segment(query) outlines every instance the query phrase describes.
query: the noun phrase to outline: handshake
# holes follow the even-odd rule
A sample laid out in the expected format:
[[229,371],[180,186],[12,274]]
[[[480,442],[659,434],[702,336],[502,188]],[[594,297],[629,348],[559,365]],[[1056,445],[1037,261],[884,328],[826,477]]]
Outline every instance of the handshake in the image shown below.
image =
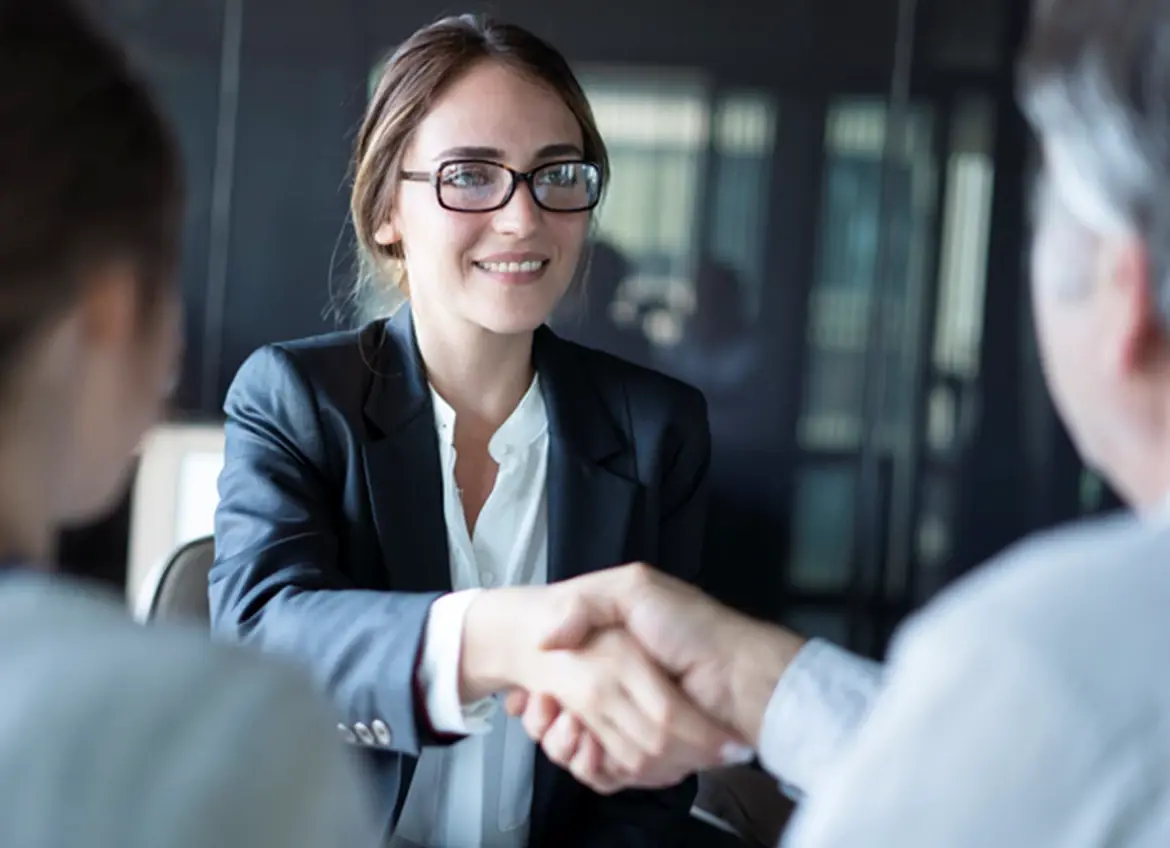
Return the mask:
[[799,636],[730,611],[691,586],[646,565],[634,563],[546,586],[526,586],[484,592],[469,607],[465,623],[460,672],[461,697],[466,702],[505,690],[507,711],[521,717],[526,731],[543,748],[547,756],[593,790],[607,795],[628,788],[657,788],[674,785],[693,772],[749,760],[758,741],[763,715],[778,679],[805,641]]

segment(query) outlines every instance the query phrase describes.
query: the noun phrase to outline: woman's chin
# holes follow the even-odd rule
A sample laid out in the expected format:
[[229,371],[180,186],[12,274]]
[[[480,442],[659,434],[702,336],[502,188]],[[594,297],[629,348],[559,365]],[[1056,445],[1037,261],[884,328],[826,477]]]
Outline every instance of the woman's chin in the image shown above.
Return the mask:
[[510,303],[498,303],[487,309],[482,310],[476,317],[476,323],[491,332],[502,335],[514,335],[532,332],[548,320],[556,303],[518,303],[514,301]]
[[547,321],[548,315],[543,313],[537,317],[511,315],[505,316],[495,316],[491,319],[479,322],[484,329],[494,334],[504,336],[530,334]]

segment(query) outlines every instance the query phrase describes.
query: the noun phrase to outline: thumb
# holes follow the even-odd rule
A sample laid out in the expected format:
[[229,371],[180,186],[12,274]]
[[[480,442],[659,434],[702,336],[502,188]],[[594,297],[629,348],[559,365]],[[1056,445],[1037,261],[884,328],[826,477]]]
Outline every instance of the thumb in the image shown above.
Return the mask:
[[595,628],[594,616],[590,607],[581,597],[574,595],[567,598],[551,618],[540,640],[539,647],[543,650],[569,650],[581,647],[587,640]]
[[624,617],[618,604],[605,593],[592,591],[587,582],[561,584],[566,591],[564,599],[551,616],[539,644],[542,650],[572,650],[582,647],[596,631],[624,624]]

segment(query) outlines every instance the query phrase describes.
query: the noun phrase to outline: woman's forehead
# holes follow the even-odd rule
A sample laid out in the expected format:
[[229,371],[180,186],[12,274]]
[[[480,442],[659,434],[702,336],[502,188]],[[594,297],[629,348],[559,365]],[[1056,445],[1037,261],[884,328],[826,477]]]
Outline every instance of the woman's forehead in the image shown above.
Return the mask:
[[499,154],[482,158],[499,158],[514,167],[524,167],[551,149],[571,148],[580,151],[583,144],[582,131],[576,118],[562,97],[550,87],[500,63],[485,63],[475,67],[452,85],[421,122],[414,136],[411,153],[414,161],[434,164],[449,158],[478,158],[451,155],[461,150],[476,149]]

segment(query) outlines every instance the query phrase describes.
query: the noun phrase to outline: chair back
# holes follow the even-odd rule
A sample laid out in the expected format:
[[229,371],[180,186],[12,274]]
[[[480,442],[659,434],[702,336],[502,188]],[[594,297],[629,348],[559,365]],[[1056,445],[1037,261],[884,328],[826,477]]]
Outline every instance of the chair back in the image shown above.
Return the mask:
[[140,447],[138,468],[135,477],[130,515],[129,560],[126,587],[127,604],[133,609],[142,595],[148,578],[155,574],[160,561],[171,555],[184,543],[210,535],[213,531],[215,510],[218,503],[217,479],[224,462],[224,429],[221,423],[190,423],[170,422],[153,427]]
[[167,621],[209,622],[208,579],[214,560],[214,540],[210,535],[183,544],[161,562],[155,572],[145,580],[140,592],[136,617],[143,622]]

